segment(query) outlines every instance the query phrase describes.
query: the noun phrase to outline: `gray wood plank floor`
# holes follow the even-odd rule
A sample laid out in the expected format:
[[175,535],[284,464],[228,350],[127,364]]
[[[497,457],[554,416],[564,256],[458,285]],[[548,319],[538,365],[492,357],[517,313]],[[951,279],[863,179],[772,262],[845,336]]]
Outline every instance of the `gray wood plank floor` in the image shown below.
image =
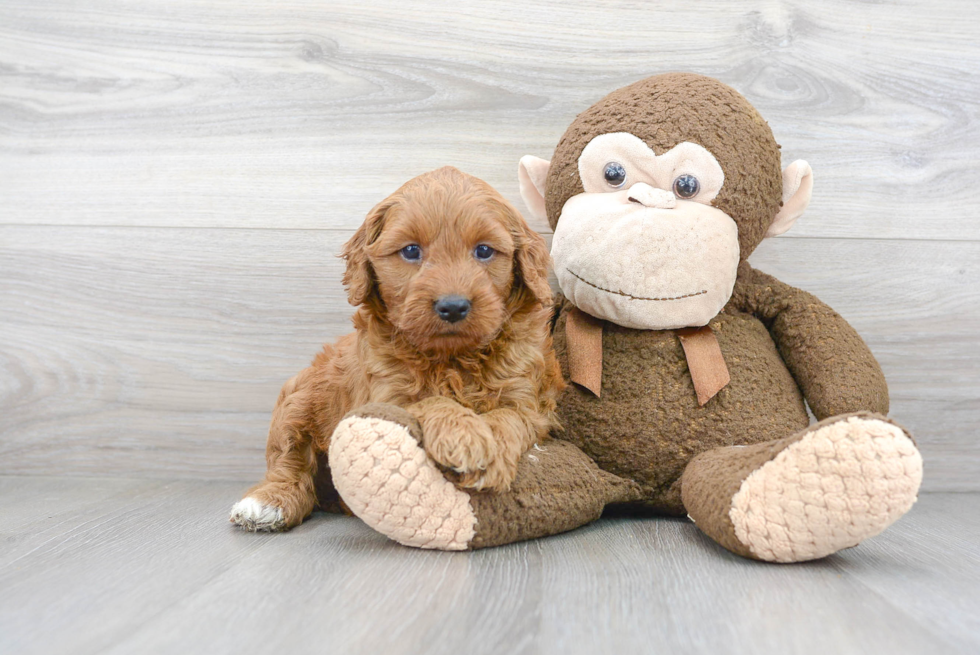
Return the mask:
[[226,523],[226,511],[243,489],[230,482],[152,481],[0,476],[0,651],[6,655],[67,653],[241,653],[277,651],[303,653],[596,653],[607,652],[750,653],[976,653],[980,641],[980,494],[924,494],[912,512],[881,536],[825,560],[801,565],[770,565],[739,559],[711,543],[688,521],[673,519],[606,519],[566,535],[474,553],[429,552],[403,548],[374,533],[355,518],[318,514],[289,534],[244,534]]

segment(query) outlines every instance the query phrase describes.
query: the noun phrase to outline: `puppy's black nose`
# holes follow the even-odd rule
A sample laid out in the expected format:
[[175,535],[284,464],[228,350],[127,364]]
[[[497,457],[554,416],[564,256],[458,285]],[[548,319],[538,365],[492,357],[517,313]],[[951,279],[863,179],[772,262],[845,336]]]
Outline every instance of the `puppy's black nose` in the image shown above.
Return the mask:
[[454,323],[464,319],[468,314],[471,308],[471,302],[467,299],[463,297],[454,295],[441,298],[435,302],[434,309],[441,319],[450,323]]

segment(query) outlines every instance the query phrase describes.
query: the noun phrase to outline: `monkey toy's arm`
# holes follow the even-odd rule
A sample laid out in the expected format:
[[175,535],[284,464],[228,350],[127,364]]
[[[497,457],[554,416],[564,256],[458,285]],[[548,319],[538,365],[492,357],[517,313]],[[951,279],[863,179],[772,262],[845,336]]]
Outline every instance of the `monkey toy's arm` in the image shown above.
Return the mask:
[[783,283],[773,277],[753,269],[745,261],[740,266],[732,301],[739,309],[753,314],[766,325],[780,353],[817,419],[862,410],[887,414],[889,406],[888,390],[881,368],[862,338],[839,314],[811,294]]

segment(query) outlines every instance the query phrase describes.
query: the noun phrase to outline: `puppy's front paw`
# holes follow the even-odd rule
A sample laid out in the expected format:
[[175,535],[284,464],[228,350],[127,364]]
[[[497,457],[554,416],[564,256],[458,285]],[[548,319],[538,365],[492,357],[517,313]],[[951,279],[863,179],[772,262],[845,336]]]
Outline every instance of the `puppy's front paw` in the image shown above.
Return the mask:
[[485,470],[479,470],[466,473],[459,477],[458,484],[463,487],[470,488],[480,491],[504,491],[508,490],[516,477],[517,467],[516,463],[511,463],[499,456],[490,462]]
[[503,491],[508,489],[516,476],[517,462],[509,462],[504,447],[494,435],[488,423],[473,411],[446,397],[430,397],[409,408],[409,412],[416,416],[421,426],[423,448],[433,461],[456,474],[455,481],[459,486],[481,490]]
[[461,474],[485,470],[493,459],[493,436],[488,424],[472,411],[461,408],[461,412],[453,416],[447,416],[426,420],[423,424],[423,445],[426,451],[436,462]]
[[229,520],[249,532],[262,531],[281,531],[285,529],[286,525],[281,508],[263,504],[249,495],[234,505],[231,511]]

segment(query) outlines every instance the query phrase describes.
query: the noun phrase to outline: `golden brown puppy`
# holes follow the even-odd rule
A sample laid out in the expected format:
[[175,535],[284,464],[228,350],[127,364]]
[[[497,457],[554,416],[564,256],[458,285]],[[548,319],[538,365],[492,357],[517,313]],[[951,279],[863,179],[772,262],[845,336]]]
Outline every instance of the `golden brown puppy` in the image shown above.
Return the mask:
[[549,324],[552,302],[547,276],[549,256],[543,239],[529,228],[517,210],[486,183],[449,166],[414,178],[374,208],[343,250],[349,301],[358,308],[352,318],[356,331],[325,347],[309,367],[284,384],[274,411],[267,444],[267,474],[232,510],[231,520],[247,530],[284,530],[299,524],[316,507],[318,491],[322,506],[335,496],[324,469],[330,436],[345,413],[367,403],[390,403],[404,408],[421,422],[424,449],[435,462],[458,473],[461,487],[504,491],[513,481],[520,455],[555,426],[555,398],[564,385],[552,349]]

